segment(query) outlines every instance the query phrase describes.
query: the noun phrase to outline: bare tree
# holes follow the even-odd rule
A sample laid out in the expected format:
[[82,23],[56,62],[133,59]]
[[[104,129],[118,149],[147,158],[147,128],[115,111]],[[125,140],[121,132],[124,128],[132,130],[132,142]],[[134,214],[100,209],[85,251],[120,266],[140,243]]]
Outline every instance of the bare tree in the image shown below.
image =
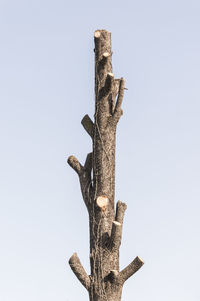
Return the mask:
[[123,78],[115,79],[112,70],[111,33],[105,30],[97,30],[94,34],[95,50],[95,108],[94,123],[87,114],[82,120],[82,125],[91,137],[93,144],[93,152],[88,154],[84,166],[79,162],[76,157],[72,156],[68,158],[69,165],[75,170],[79,177],[82,195],[89,214],[90,240],[90,258],[91,274],[88,275],[82,265],[76,253],[73,254],[69,260],[70,267],[83,285],[89,292],[90,301],[120,301],[124,282],[137,271],[143,265],[143,261],[137,256],[127,267],[120,271],[119,268],[119,250],[121,242],[123,220],[125,211],[127,207],[125,203],[118,201],[115,208],[114,200],[115,188],[115,152],[116,128],[119,120],[123,112],[121,108],[124,94],[125,82]]

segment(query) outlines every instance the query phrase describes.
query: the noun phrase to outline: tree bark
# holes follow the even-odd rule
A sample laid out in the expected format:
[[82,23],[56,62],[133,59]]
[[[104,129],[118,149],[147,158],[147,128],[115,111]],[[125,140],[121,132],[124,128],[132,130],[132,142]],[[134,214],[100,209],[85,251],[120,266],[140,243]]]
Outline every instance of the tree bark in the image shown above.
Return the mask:
[[123,112],[121,108],[124,94],[125,82],[123,78],[115,80],[112,69],[111,33],[105,30],[97,30],[94,34],[95,50],[95,108],[94,123],[87,114],[82,120],[82,124],[85,129],[92,139],[93,145],[93,152],[89,154],[83,167],[74,156],[70,156],[68,160],[69,165],[75,170],[79,177],[82,195],[89,214],[90,240],[90,261],[91,271],[90,276],[87,275],[76,253],[73,254],[69,261],[70,266],[77,277],[87,290],[88,289],[90,301],[120,301],[124,282],[138,270],[143,265],[143,261],[137,256],[127,267],[120,271],[119,266],[119,250],[121,243],[123,219],[127,205],[118,200],[115,211],[114,201],[115,197],[115,160],[116,128],[119,120]]

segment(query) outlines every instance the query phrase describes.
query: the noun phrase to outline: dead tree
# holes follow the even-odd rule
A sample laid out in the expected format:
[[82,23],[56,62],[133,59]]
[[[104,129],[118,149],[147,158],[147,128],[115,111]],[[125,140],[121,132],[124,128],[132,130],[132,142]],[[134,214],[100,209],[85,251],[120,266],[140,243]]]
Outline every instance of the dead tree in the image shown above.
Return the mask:
[[93,122],[88,115],[84,116],[81,122],[84,128],[91,137],[93,145],[93,152],[88,154],[84,165],[81,164],[76,157],[72,156],[68,158],[69,165],[75,170],[79,177],[82,195],[89,214],[90,240],[90,259],[91,273],[88,275],[82,265],[78,256],[75,252],[69,260],[70,266],[74,273],[89,293],[90,301],[120,301],[124,282],[137,271],[144,263],[138,256],[126,267],[120,271],[119,266],[119,250],[121,243],[123,219],[125,211],[127,207],[125,203],[118,201],[115,208],[114,200],[115,196],[115,152],[116,128],[119,120],[123,112],[121,107],[123,99],[125,86],[125,82],[123,78],[115,79],[112,70],[111,33],[105,30],[97,30],[94,34],[95,50],[95,113]]

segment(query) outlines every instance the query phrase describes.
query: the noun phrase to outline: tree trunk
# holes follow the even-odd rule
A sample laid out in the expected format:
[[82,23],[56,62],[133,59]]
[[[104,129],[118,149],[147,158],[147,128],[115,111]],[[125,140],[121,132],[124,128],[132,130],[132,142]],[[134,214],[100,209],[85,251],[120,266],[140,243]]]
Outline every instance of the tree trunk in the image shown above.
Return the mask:
[[90,259],[91,273],[89,277],[83,267],[76,253],[70,258],[69,263],[76,276],[89,292],[90,301],[120,301],[124,282],[138,270],[144,263],[138,256],[125,268],[121,272],[119,269],[119,250],[121,242],[123,219],[127,205],[118,200],[115,213],[114,197],[115,191],[115,150],[116,130],[117,124],[123,112],[121,108],[125,86],[125,82],[123,78],[119,79],[114,79],[112,68],[111,33],[105,30],[97,30],[94,35],[95,47],[95,107],[94,124],[88,115],[83,118],[82,125],[91,137],[93,144],[93,152],[89,154],[83,167],[74,156],[70,156],[68,160],[69,165],[76,171],[79,177],[83,199],[88,210],[89,215],[90,235]]

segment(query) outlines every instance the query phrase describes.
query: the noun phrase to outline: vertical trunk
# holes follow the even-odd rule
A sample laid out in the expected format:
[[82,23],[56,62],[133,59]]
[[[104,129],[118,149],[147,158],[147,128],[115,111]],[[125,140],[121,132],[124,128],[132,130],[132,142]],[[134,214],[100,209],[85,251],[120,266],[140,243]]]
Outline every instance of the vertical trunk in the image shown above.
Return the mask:
[[114,79],[112,68],[111,34],[105,30],[97,30],[94,35],[95,45],[95,113],[94,124],[87,114],[83,119],[82,124],[92,139],[93,143],[93,152],[88,155],[83,167],[74,156],[69,157],[68,162],[73,169],[78,173],[83,197],[85,203],[89,213],[90,229],[90,256],[91,274],[88,276],[81,264],[78,257],[75,252],[69,260],[70,266],[78,278],[88,291],[91,301],[121,301],[122,288],[125,281],[143,265],[143,261],[137,256],[123,271],[119,271],[119,249],[121,242],[122,228],[124,213],[126,209],[126,204],[118,201],[115,214],[114,198],[115,190],[115,141],[117,124],[122,114],[121,106],[124,92],[124,79]]

